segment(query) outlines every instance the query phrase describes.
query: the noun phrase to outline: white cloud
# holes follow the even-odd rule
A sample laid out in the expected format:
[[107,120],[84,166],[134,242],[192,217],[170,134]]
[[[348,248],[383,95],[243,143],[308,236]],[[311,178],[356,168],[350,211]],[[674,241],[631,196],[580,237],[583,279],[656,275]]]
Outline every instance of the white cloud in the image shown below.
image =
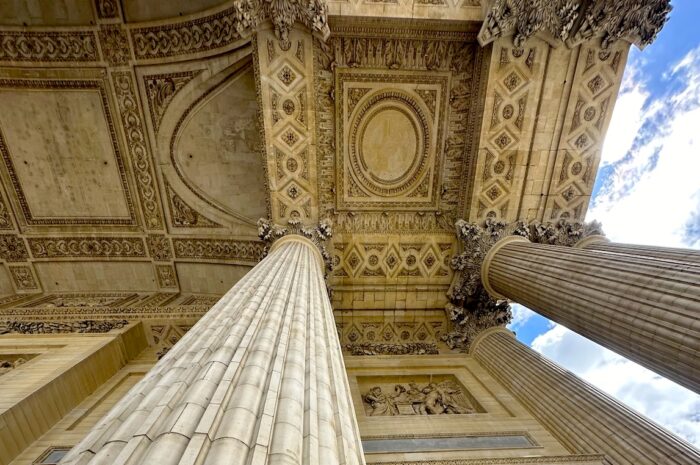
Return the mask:
[[620,161],[632,147],[635,138],[645,120],[651,116],[648,112],[653,110],[644,110],[644,106],[650,95],[646,88],[637,79],[639,68],[630,66],[626,69],[621,88],[601,154],[601,167]]
[[603,154],[604,162],[612,171],[605,180],[588,213],[587,220],[600,220],[609,238],[614,241],[667,246],[692,246],[697,243],[697,238],[687,235],[688,226],[697,221],[700,210],[700,90],[700,47],[690,53],[674,67],[668,77],[670,87],[677,87],[669,94],[652,96],[637,72],[630,73],[620,97],[621,106],[615,107]]
[[531,344],[534,349],[641,413],[677,435],[700,447],[700,396],[576,334],[560,325],[555,326],[537,337]]
[[514,331],[522,327],[527,323],[529,319],[537,313],[524,306],[516,303],[511,303],[511,309],[513,316],[511,323],[508,326],[508,328]]
[[[666,92],[653,92],[644,78],[639,58],[633,58],[615,108],[603,151],[600,175],[605,176],[586,219],[601,221],[608,237],[613,241],[666,246],[700,247],[700,46],[689,53],[664,75]],[[533,348],[696,446],[700,446],[700,396],[556,324],[532,341]]]

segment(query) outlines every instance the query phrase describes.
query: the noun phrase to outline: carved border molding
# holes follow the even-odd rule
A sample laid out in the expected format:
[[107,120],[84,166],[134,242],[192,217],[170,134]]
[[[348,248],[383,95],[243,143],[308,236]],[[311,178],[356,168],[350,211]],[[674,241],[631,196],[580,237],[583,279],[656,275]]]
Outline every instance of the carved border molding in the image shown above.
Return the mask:
[[148,256],[143,238],[137,237],[93,237],[27,238],[33,258],[65,258],[86,257],[133,258],[144,258]]
[[7,321],[0,324],[0,334],[42,334],[65,333],[106,333],[114,329],[122,329],[130,323],[126,320],[80,320],[78,321],[65,322],[49,321]]
[[153,160],[143,122],[135,87],[135,81],[130,71],[111,73],[114,84],[122,124],[136,179],[138,192],[144,217],[146,229],[152,230],[164,228]]
[[28,321],[71,321],[91,318],[96,320],[120,318],[127,317],[134,320],[149,319],[154,320],[189,318],[200,318],[210,309],[212,305],[183,305],[167,306],[157,305],[150,307],[68,307],[57,308],[33,307],[0,309],[0,319],[15,320],[20,319]]
[[[565,456],[516,457],[492,458],[458,459],[450,460],[451,459],[420,461],[416,461],[382,462],[382,465],[519,465],[544,464],[567,465],[573,463],[586,463],[592,465],[599,465],[604,463],[605,455],[567,455]],[[374,462],[367,462],[370,465]]]
[[174,254],[175,258],[180,259],[217,260],[236,260],[252,264],[256,264],[263,256],[265,247],[264,243],[252,240],[219,239],[203,238],[173,238]]
[[59,32],[21,31],[0,31],[0,61],[31,62],[94,62],[99,61],[95,31],[88,30],[82,31]]

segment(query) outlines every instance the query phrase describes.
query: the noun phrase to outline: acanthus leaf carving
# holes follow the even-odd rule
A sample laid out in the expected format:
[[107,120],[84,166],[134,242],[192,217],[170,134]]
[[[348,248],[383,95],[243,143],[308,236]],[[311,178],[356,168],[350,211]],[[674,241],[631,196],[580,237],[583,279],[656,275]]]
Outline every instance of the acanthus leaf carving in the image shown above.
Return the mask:
[[481,44],[485,45],[500,37],[512,34],[515,47],[519,48],[531,37],[540,31],[545,31],[570,46],[578,44],[597,36],[602,36],[602,48],[606,49],[617,40],[624,39],[642,48],[652,42],[665,23],[671,10],[670,0],[650,0],[642,2],[635,0],[601,1],[593,2],[585,0],[493,0],[487,14],[478,37]]
[[325,263],[327,273],[332,272],[333,266],[331,254],[326,250],[326,242],[332,238],[332,223],[329,219],[321,220],[315,227],[309,227],[305,226],[297,219],[292,218],[288,221],[287,226],[282,226],[274,223],[264,218],[260,218],[257,223],[258,227],[258,236],[266,245],[264,253],[266,255],[271,245],[277,240],[288,235],[300,235],[312,241],[318,248]]
[[458,220],[455,225],[457,238],[462,243],[463,251],[452,258],[451,263],[455,276],[448,292],[449,302],[446,307],[447,315],[452,323],[452,330],[442,338],[452,349],[467,350],[474,337],[482,331],[494,326],[503,326],[509,323],[512,317],[510,306],[506,300],[494,300],[484,288],[481,281],[481,266],[489,250],[500,240],[508,236],[518,236],[527,238],[530,242],[563,246],[572,246],[582,239],[591,235],[602,235],[602,228],[599,222],[583,223],[571,223],[564,220],[546,224],[536,221],[529,224],[522,221],[508,223],[488,218],[480,224]]
[[168,106],[176,94],[189,82],[202,71],[198,70],[145,76],[144,81],[149,104],[154,131],[157,133],[164,114]]
[[166,182],[166,189],[169,195],[169,201],[170,213],[173,226],[187,228],[221,228],[221,225],[207,218],[195,210],[173,191]]

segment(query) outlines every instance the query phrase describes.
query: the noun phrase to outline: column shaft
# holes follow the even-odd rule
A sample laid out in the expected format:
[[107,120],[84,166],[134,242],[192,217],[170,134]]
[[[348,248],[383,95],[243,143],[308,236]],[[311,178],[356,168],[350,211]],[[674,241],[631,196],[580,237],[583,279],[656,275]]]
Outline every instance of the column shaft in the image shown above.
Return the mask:
[[497,249],[491,261],[484,264],[484,275],[495,292],[524,305],[592,340],[638,363],[695,391],[700,393],[700,254],[696,252],[595,242],[582,249],[513,241]]
[[281,244],[227,293],[64,459],[65,464],[227,464],[281,464],[290,465],[325,464],[352,465],[365,463],[331,307],[314,245],[297,239]]
[[581,454],[602,453],[606,455],[606,463],[612,465],[687,465],[700,463],[700,451],[620,403],[606,394],[516,340],[512,333],[499,327],[485,333],[472,344],[471,353],[490,374],[507,389],[568,449],[573,453]]

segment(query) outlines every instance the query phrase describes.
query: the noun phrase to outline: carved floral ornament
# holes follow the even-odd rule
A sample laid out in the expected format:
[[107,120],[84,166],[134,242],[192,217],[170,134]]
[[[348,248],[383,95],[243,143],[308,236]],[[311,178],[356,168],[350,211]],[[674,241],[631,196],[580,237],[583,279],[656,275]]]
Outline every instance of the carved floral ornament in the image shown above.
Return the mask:
[[449,302],[445,308],[452,323],[452,330],[442,337],[451,349],[466,350],[476,335],[486,329],[496,326],[504,326],[512,320],[512,314],[508,301],[495,299],[484,288],[481,277],[482,264],[489,251],[499,240],[509,237],[521,237],[535,243],[565,246],[573,246],[586,237],[603,234],[601,225],[597,222],[585,223],[571,223],[565,220],[554,223],[543,223],[536,221],[528,223],[522,221],[507,223],[489,218],[481,224],[458,220],[455,225],[457,238],[461,243],[464,250],[453,258],[450,264],[456,275],[448,291]]
[[484,46],[502,36],[512,35],[515,47],[521,47],[527,39],[541,31],[547,33],[571,47],[594,37],[602,37],[602,48],[606,49],[614,42],[620,39],[626,40],[642,48],[651,43],[664,25],[671,10],[670,0],[619,0],[615,1],[603,0],[492,0],[487,14],[478,37],[479,42]]

